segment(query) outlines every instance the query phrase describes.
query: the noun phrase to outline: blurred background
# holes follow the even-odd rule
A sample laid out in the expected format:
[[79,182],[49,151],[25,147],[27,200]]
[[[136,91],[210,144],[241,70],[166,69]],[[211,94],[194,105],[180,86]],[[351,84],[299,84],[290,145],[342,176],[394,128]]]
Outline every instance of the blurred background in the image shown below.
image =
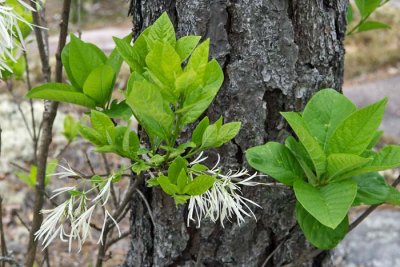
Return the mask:
[[[390,97],[382,128],[385,133],[381,142],[388,144],[400,144],[400,0],[392,0],[372,14],[371,18],[388,24],[391,28],[353,34],[347,37],[345,43],[346,49],[344,83],[343,92],[359,106],[368,104],[386,96]],[[24,96],[27,89],[25,81],[13,81],[11,85],[0,80],[0,122],[2,130],[1,139],[0,176],[0,194],[3,198],[3,221],[6,231],[6,237],[9,241],[9,248],[20,261],[28,238],[28,232],[22,222],[31,218],[30,209],[32,205],[33,195],[29,187],[17,175],[23,168],[28,169],[32,153],[31,140],[21,113],[28,114],[31,107]],[[383,205],[346,238],[336,250],[333,257],[335,266],[380,266],[385,267],[400,266],[400,209]],[[127,16],[128,4],[126,0],[73,0],[71,32],[81,33],[84,41],[94,43],[108,53],[114,46],[112,36],[123,37],[131,32],[131,18]],[[66,244],[57,241],[47,253],[53,254],[54,266],[90,266],[94,262],[96,241],[87,242],[80,254],[69,254]],[[69,105],[62,105],[55,121],[52,149],[53,157],[69,145],[63,133],[64,129],[63,120],[68,113],[76,117],[82,111]],[[54,55],[57,47],[60,13],[62,1],[48,0],[46,10],[50,54]],[[30,75],[32,85],[42,82],[39,55],[31,34],[32,41],[27,48]],[[106,262],[105,266],[115,266],[122,262],[128,247],[127,240],[123,240],[110,248],[112,259]],[[71,148],[62,157],[79,169],[84,169],[86,165],[85,155]],[[34,102],[35,120],[39,123],[43,109],[42,102]],[[125,69],[120,76],[117,85],[124,89],[129,70]],[[98,162],[98,168],[102,168],[102,159],[92,151],[88,150],[88,154],[94,162]],[[385,172],[386,177],[393,180],[400,174],[396,171]],[[64,181],[56,180],[52,181],[54,189],[61,185],[65,186]],[[351,211],[353,218],[362,212],[364,208]],[[109,155],[110,164],[119,164]],[[129,224],[125,221],[120,226],[127,229]],[[55,65],[55,57],[52,55],[50,64]],[[74,146],[85,145],[78,142]]]

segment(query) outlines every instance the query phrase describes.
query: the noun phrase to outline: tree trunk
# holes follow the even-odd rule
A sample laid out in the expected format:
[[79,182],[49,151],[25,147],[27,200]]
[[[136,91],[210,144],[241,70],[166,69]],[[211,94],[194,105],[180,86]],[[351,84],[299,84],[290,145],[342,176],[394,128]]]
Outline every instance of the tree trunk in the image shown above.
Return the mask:
[[[312,94],[321,89],[329,87],[340,90],[342,83],[344,50],[342,42],[345,34],[345,12],[348,0],[159,0],[132,0],[131,7],[135,35],[155,20],[163,11],[167,11],[175,24],[178,35],[195,34],[211,38],[211,56],[218,59],[225,73],[224,85],[208,113],[212,121],[223,115],[226,121],[242,121],[242,129],[234,141],[219,150],[223,160],[223,166],[236,169],[245,163],[244,152],[247,148],[272,140],[281,141],[289,134],[287,125],[280,115],[279,111],[301,110]],[[266,266],[280,266],[294,262],[306,253],[309,247],[297,226],[294,216],[295,197],[288,187],[276,186],[261,186],[245,189],[245,196],[260,204],[263,209],[255,208],[256,220],[250,218],[242,225],[227,223],[223,229],[219,224],[203,223],[200,229],[186,226],[186,210],[181,207],[177,209],[172,199],[156,189],[150,190],[142,188],[151,206],[155,221],[155,226],[151,221],[146,207],[137,195],[132,203],[131,228],[132,236],[131,247],[124,266],[262,266],[272,251],[280,245]]]

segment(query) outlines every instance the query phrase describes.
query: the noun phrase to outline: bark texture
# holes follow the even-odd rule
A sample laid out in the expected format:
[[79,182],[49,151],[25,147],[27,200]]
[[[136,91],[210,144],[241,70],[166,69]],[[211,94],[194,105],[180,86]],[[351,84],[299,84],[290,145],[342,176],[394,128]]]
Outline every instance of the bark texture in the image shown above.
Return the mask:
[[[312,94],[320,89],[329,87],[340,90],[342,83],[344,50],[342,42],[344,38],[346,23],[344,15],[348,0],[151,0],[132,0],[133,30],[135,35],[153,22],[163,11],[167,11],[176,25],[178,35],[195,34],[211,38],[211,56],[217,58],[224,70],[225,80],[223,87],[208,113],[212,121],[223,115],[227,121],[242,121],[242,130],[234,141],[219,150],[226,168],[236,168],[245,163],[244,152],[247,148],[273,140],[282,141],[288,134],[287,125],[280,115],[279,111],[300,110]],[[264,209],[254,209],[258,220],[249,219],[240,227],[236,224],[227,223],[223,229],[219,224],[203,223],[201,228],[186,227],[185,208],[176,209],[172,199],[157,190],[142,189],[151,205],[156,224],[152,225],[147,209],[138,196],[132,202],[132,238],[130,251],[124,266],[262,266],[269,254],[284,240],[282,244],[266,266],[280,266],[291,264],[306,253],[309,247],[296,225],[294,214],[295,198],[288,188],[281,186],[247,188],[244,195],[260,204]]]

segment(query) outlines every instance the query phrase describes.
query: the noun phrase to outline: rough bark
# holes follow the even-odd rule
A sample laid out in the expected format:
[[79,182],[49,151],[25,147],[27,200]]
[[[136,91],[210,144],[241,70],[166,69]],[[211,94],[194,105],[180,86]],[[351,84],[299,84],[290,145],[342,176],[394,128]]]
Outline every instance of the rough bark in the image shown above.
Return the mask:
[[[300,110],[312,94],[320,89],[329,87],[341,90],[343,70],[345,19],[346,0],[158,0],[133,0],[131,12],[133,16],[134,33],[136,34],[150,24],[164,11],[168,12],[176,25],[178,35],[195,34],[211,38],[211,56],[218,59],[224,70],[225,80],[223,87],[208,113],[211,119],[215,120],[222,114],[226,121],[242,121],[242,130],[234,141],[219,150],[226,168],[237,168],[244,163],[244,152],[247,148],[273,140],[282,141],[288,134],[287,125],[280,115],[279,111]],[[295,199],[290,189],[280,186],[247,188],[244,193],[249,198],[259,203],[264,209],[254,209],[258,220],[248,219],[243,226],[227,223],[223,229],[219,224],[203,223],[201,228],[186,227],[185,208],[176,209],[172,199],[159,191],[142,188],[151,204],[156,225],[152,225],[146,208],[138,196],[132,201],[132,235],[131,248],[124,266],[261,266],[270,253],[279,245],[282,240],[286,240],[266,266],[280,266],[291,263],[305,253],[309,247],[296,224],[294,216]]]

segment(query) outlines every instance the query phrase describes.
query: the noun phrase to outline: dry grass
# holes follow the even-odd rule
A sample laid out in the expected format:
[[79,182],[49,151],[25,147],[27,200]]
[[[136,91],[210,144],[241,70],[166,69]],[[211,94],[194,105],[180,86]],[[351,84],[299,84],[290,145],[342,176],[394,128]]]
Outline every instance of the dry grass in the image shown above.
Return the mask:
[[345,42],[346,47],[345,68],[345,79],[352,79],[363,74],[371,73],[383,69],[392,67],[399,68],[400,66],[400,9],[394,8],[389,6],[385,6],[378,10],[376,14],[373,14],[371,19],[385,22],[391,26],[391,30],[378,30],[353,34],[355,35],[348,36]]

